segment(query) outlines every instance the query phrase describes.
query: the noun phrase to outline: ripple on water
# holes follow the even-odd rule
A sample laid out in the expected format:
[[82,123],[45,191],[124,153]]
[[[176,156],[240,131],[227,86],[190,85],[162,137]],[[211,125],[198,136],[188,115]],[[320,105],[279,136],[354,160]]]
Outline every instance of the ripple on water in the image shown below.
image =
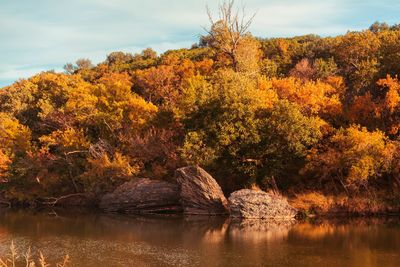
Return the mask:
[[33,240],[26,237],[11,236],[5,236],[0,239],[0,255],[8,255],[10,251],[10,245],[13,240],[18,252],[22,253],[31,248],[33,254],[37,254],[41,250],[50,263],[60,261],[67,253],[70,257],[72,266],[78,265],[81,266],[192,266],[199,262],[199,255],[193,252],[183,248],[177,248],[173,249],[165,247],[152,246],[143,242],[114,242],[98,240],[63,237],[53,237],[41,238],[38,240]]

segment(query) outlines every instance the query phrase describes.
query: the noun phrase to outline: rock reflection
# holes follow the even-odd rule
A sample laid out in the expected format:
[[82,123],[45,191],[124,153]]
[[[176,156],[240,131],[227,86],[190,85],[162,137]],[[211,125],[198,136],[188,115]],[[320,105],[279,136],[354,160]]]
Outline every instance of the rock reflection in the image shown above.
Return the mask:
[[229,234],[232,240],[240,242],[258,243],[267,241],[271,242],[275,242],[284,241],[287,237],[290,230],[295,223],[295,221],[285,221],[263,220],[233,220],[230,225]]

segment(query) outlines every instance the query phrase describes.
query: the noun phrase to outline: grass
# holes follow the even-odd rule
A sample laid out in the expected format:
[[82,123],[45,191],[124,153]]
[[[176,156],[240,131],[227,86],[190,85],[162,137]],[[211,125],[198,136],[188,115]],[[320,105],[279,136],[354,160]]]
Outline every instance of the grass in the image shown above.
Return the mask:
[[[50,267],[51,265],[47,263],[45,258],[42,252],[40,250],[36,258],[33,255],[30,248],[24,253],[19,253],[16,248],[14,243],[12,240],[10,247],[10,253],[4,258],[0,258],[0,267],[15,267],[19,266],[32,267]],[[65,255],[62,261],[56,264],[56,267],[64,267],[68,266],[69,260],[69,256]]]
[[308,193],[298,194],[290,199],[290,203],[307,217],[310,216],[324,216],[353,215],[357,216],[376,215],[382,215],[398,213],[400,212],[400,201],[395,201],[397,198],[388,199],[388,197],[382,194],[374,195],[376,196],[368,195],[357,196],[337,195],[327,195],[317,192],[310,192]]

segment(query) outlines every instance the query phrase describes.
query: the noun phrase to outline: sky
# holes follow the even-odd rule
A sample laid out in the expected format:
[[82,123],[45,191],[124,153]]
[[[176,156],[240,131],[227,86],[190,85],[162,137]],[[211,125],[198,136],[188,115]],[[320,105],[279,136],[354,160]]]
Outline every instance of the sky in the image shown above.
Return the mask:
[[[198,41],[200,35],[205,34],[203,27],[209,26],[206,10],[207,5],[215,15],[220,1],[210,0],[39,0],[0,0],[0,87],[8,85],[21,78],[26,78],[42,71],[50,70],[61,71],[65,63],[74,62],[80,58],[89,58],[95,63],[102,62],[111,51],[119,51],[137,53],[148,46],[161,53],[169,49],[189,47]],[[359,30],[368,28],[375,21],[386,22],[390,24],[400,23],[400,0],[395,0],[236,0],[237,5],[246,7],[246,11],[249,15],[257,13],[250,30],[257,37],[287,37],[312,33],[322,36],[331,36],[343,34],[350,30]]]

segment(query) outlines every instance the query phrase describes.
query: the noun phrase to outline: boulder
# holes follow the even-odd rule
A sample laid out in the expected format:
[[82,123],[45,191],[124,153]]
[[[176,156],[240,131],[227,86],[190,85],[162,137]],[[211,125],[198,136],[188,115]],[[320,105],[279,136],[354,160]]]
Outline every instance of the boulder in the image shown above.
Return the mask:
[[245,189],[233,192],[230,196],[229,201],[231,217],[237,218],[258,219],[270,219],[283,220],[292,219],[297,215],[297,210],[291,206],[289,204],[286,199],[280,196],[275,195],[260,191]]
[[220,187],[214,178],[204,170],[197,166],[188,166],[176,170],[175,174],[175,178],[180,187],[180,193],[181,203],[186,214],[199,214],[209,215],[226,214],[229,212],[228,203]]
[[111,212],[134,213],[173,213],[182,212],[182,208],[179,201],[179,186],[163,181],[153,180],[146,178],[142,178],[133,181],[127,182],[118,187],[113,193],[110,193],[103,196],[100,203],[100,208],[106,211]]

